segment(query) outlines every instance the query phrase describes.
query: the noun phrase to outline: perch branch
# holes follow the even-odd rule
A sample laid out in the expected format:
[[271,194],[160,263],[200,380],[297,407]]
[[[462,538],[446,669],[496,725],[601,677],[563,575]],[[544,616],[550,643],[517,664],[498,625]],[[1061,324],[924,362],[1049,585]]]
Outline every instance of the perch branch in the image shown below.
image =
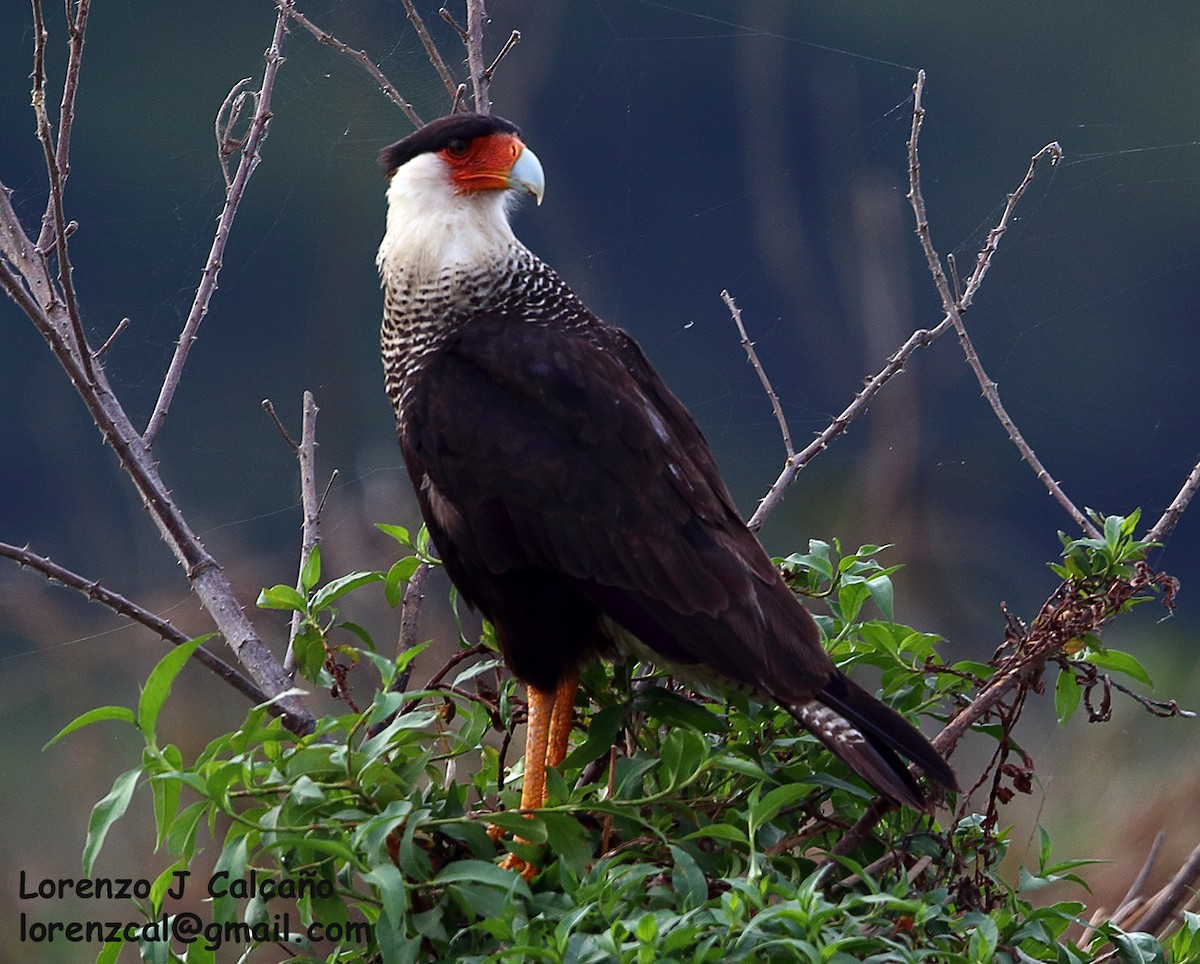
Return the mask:
[[[318,27],[293,7],[291,0],[277,0],[277,8],[310,33],[321,43],[332,47],[340,53],[354,61],[373,78],[378,86],[392,102],[398,105],[415,127],[420,128],[425,124],[410,103],[401,95],[397,89],[363,50],[355,50],[339,39]],[[436,53],[435,48],[430,55],[431,61]],[[406,9],[411,5],[406,2]]]
[[280,3],[278,10],[273,38],[265,56],[266,62],[261,86],[256,97],[256,109],[241,151],[241,158],[229,188],[202,277],[162,384],[159,396],[142,437],[142,443],[147,449],[151,448],[166,418],[191,348],[215,290],[227,240],[249,179],[261,159],[260,150],[271,115],[271,102],[274,83],[283,60],[281,48],[290,3]]
[[769,399],[783,438],[787,459],[792,460],[795,454],[789,429],[778,397],[755,351],[754,343],[750,340],[742,319],[740,310],[728,290],[722,290],[721,297],[726,305],[739,332],[741,343],[753,368],[755,369],[761,384]]

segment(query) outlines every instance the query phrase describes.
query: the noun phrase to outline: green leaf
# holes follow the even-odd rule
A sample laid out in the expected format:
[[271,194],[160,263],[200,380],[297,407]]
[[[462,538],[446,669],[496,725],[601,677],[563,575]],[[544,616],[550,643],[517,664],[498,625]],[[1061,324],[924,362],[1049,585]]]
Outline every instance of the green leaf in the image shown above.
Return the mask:
[[135,767],[119,775],[114,782],[109,793],[93,807],[89,823],[83,856],[83,877],[88,878],[93,876],[93,867],[110,827],[126,812],[139,778],[142,774],[142,767]]
[[1101,651],[1088,651],[1083,659],[1099,668],[1122,673],[1150,687],[1154,685],[1148,673],[1139,661],[1133,656],[1125,652],[1109,649]]
[[261,591],[256,603],[259,608],[305,612],[307,608],[307,601],[304,595],[291,586],[279,584]]
[[[153,798],[156,832],[155,851],[161,847],[166,838],[167,832],[177,814],[180,794],[182,784],[178,777],[170,775],[152,777],[150,781]],[[183,768],[182,754],[176,746],[170,744],[161,751],[162,759],[177,771]]]
[[393,608],[399,605],[403,596],[403,587],[411,578],[421,564],[421,560],[414,555],[397,560],[388,571],[385,581],[385,596],[388,602]]
[[134,712],[125,707],[111,705],[96,708],[86,712],[77,717],[63,728],[50,740],[43,746],[43,750],[48,748],[71,733],[93,723],[105,720],[115,719],[130,723],[136,726],[136,718]]
[[330,581],[317,592],[313,598],[311,607],[314,612],[322,609],[343,596],[364,585],[385,580],[385,575],[377,570],[368,572],[354,572]]
[[95,960],[95,964],[116,964],[125,943],[124,935],[119,931],[114,940],[103,944],[102,949]]
[[410,535],[409,530],[402,526],[380,523],[376,523],[375,528],[397,540],[399,543],[407,548],[413,548],[413,544]]
[[868,580],[866,584],[872,598],[888,622],[893,621],[894,607],[894,588],[890,576],[878,576]]
[[438,884],[463,883],[477,883],[499,888],[517,894],[526,899],[532,898],[527,883],[520,875],[504,869],[490,862],[475,860],[460,860],[448,865],[434,877],[433,883]]
[[212,634],[207,634],[175,647],[161,659],[151,672],[140,694],[137,711],[137,726],[149,744],[154,742],[157,720],[163,706],[171,691],[172,684],[192,655]]
[[314,544],[311,549],[301,569],[300,581],[304,594],[310,593],[319,581],[321,572],[321,558],[319,544]]
[[771,790],[762,797],[751,809],[750,819],[752,828],[756,829],[774,819],[783,808],[790,805],[812,793],[812,788],[807,782],[782,785]]
[[1063,726],[1075,712],[1080,704],[1082,692],[1073,670],[1060,670],[1055,687],[1055,708],[1058,725]]
[[1162,947],[1151,934],[1140,932],[1126,933],[1114,927],[1108,935],[1117,952],[1118,959],[1125,964],[1166,964],[1166,958]]
[[708,880],[693,856],[685,848],[670,844],[670,850],[674,859],[674,871],[672,881],[675,891],[683,896],[682,909],[688,910],[702,906],[708,900]]

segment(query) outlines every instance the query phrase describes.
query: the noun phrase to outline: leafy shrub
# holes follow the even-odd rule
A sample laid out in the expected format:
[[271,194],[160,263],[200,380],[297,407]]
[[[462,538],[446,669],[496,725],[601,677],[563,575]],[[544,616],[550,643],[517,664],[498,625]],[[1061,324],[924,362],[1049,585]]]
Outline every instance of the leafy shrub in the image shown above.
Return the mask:
[[[419,565],[432,563],[424,535],[384,526],[406,549],[390,572],[353,573],[321,585],[319,552],[306,561],[299,590],[280,585],[263,591],[260,606],[299,612],[298,665],[308,680],[344,692],[347,671],[379,677],[370,706],[321,719],[314,733],[298,738],[259,705],[236,730],[216,736],[192,761],[157,739],[157,723],[174,680],[200,639],[170,652],[150,675],[136,709],[106,706],[81,716],[56,736],[104,719],[136,726],[145,741],[141,764],[121,775],[94,811],[83,858],[87,877],[110,825],[124,813],[138,784],[150,783],[159,846],[172,857],[140,907],[149,922],[170,916],[174,875],[191,867],[204,834],[222,840],[214,873],[221,881],[268,880],[267,895],[215,895],[208,928],[180,956],[178,939],[141,942],[145,961],[212,961],[218,944],[245,943],[247,960],[283,941],[299,960],[660,962],[755,961],[1087,961],[1107,941],[1122,961],[1164,960],[1155,938],[1101,924],[1082,946],[1065,936],[1085,908],[1073,900],[1035,908],[1027,895],[1052,880],[1071,879],[1080,861],[1054,863],[1044,834],[1038,864],[1011,887],[994,873],[1007,841],[994,813],[961,812],[947,823],[908,811],[887,810],[784,711],[739,693],[688,689],[640,663],[596,664],[585,671],[575,713],[582,737],[549,783],[548,805],[528,817],[515,812],[520,764],[509,768],[510,735],[525,713],[517,686],[505,677],[488,627],[418,690],[402,690],[425,645],[391,659],[378,654],[364,629],[338,619],[336,602],[380,583],[394,606]],[[893,586],[876,545],[843,555],[838,544],[813,541],[808,552],[778,560],[790,582],[813,606],[836,662],[876,668],[883,697],[911,718],[936,717],[947,700],[965,704],[994,670],[980,663],[940,664],[936,637],[893,622]],[[1146,547],[1132,539],[1133,520],[1108,520],[1103,541],[1066,541],[1060,574],[1073,600],[1132,572]],[[1067,717],[1095,666],[1145,676],[1133,657],[1105,651],[1095,634],[1061,658],[1059,713]],[[1200,961],[1200,918],[1190,914],[1172,943],[1176,961]],[[495,864],[507,847],[542,870],[531,883]],[[269,930],[282,908],[295,923],[286,936]],[[98,960],[116,960],[120,945],[108,945]],[[1005,740],[1007,731],[994,725],[979,728]],[[1117,607],[1149,597],[1144,587]]]

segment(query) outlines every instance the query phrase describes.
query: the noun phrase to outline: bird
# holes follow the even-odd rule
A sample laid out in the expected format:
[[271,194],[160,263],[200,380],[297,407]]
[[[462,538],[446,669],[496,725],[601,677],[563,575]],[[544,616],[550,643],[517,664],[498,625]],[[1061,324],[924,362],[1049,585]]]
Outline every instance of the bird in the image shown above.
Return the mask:
[[714,680],[774,700],[876,791],[898,804],[927,811],[928,798],[904,762],[908,760],[945,791],[958,789],[953,770],[916,727],[838,670],[822,645],[820,629],[740,516],[701,430],[628,333],[597,318],[554,270],[515,237],[509,217],[522,196],[543,201],[544,168],[515,125],[495,115],[461,113],[428,123],[379,153],[387,181],[386,227],[376,258],[385,300],[380,339],[387,394],[394,408],[399,446],[433,545],[460,596],[491,622],[506,667],[528,687],[528,716],[522,810],[543,806],[546,770],[565,758],[580,668],[593,659],[621,652],[649,659],[686,679]]

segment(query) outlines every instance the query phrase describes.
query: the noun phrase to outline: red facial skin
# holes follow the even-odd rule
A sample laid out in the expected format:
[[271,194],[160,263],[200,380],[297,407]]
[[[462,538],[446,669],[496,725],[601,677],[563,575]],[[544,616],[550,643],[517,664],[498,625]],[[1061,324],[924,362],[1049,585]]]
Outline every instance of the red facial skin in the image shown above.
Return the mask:
[[460,194],[468,194],[483,190],[506,190],[509,186],[508,177],[524,146],[520,138],[508,133],[497,133],[467,141],[453,141],[439,153],[449,166],[453,183]]

